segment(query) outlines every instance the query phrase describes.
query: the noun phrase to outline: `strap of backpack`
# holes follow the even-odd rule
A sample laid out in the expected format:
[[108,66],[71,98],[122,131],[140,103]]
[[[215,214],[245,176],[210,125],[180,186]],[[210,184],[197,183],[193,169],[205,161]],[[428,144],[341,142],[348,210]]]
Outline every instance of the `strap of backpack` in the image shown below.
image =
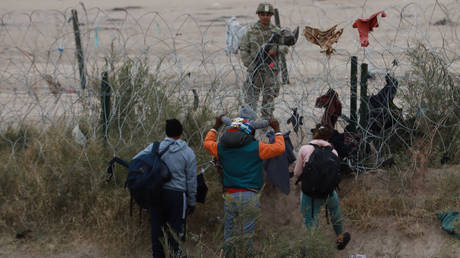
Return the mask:
[[[152,152],[157,151],[158,155],[159,155],[160,159],[163,163],[168,169],[169,171],[168,165],[162,160],[162,156],[169,150],[169,148],[173,143],[168,144],[164,150],[160,153],[161,152],[158,152],[160,144],[162,144],[160,143],[162,142],[158,143],[158,147],[155,151],[152,147]],[[166,181],[166,182],[171,180],[171,177]]]
[[167,152],[169,148],[172,143],[168,145],[167,146],[162,152],[158,152],[159,151],[160,143],[162,142],[158,143],[158,148],[156,149],[155,150],[152,146],[152,152],[157,152],[159,155],[160,157],[164,156],[162,155]]
[[113,176],[113,166],[115,162],[116,162],[127,168],[129,167],[129,163],[117,157],[114,157],[109,163],[109,164],[106,170],[106,173],[109,174],[109,178],[105,181],[110,182]]
[[328,145],[329,146],[320,146],[316,144],[309,143],[309,145],[311,145],[316,149],[317,148],[321,148],[330,149],[332,152],[333,147],[332,149],[332,146]]
[[320,148],[320,146],[316,144],[310,143],[308,144],[312,146],[316,149],[316,148]]

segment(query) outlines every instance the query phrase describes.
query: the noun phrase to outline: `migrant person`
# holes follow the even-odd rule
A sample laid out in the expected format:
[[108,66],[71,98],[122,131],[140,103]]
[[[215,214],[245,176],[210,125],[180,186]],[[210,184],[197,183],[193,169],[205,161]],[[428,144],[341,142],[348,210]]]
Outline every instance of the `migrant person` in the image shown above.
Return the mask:
[[226,130],[227,132],[237,131],[245,134],[229,134],[229,137],[223,137],[220,142],[216,141],[217,135],[217,131],[223,124],[222,115],[216,118],[213,128],[208,132],[204,141],[204,146],[206,150],[220,161],[223,169],[224,203],[225,218],[224,231],[224,239],[226,243],[225,251],[227,256],[232,256],[234,251],[231,245],[232,237],[238,236],[239,229],[235,222],[242,222],[244,230],[243,234],[247,242],[246,246],[248,252],[252,252],[251,242],[251,238],[255,228],[258,215],[252,211],[260,212],[259,192],[263,184],[263,160],[278,156],[284,153],[285,149],[284,138],[280,132],[279,123],[276,119],[269,119],[269,125],[275,130],[275,142],[271,144],[260,142],[254,138],[255,130],[247,120],[240,118],[235,118],[231,124]]
[[[304,217],[304,223],[308,230],[317,228],[317,217],[322,205],[326,203],[326,209],[330,212],[333,228],[337,237],[336,245],[339,250],[344,249],[350,240],[351,236],[348,232],[343,233],[342,220],[338,196],[336,190],[334,190],[326,199],[315,198],[306,194],[302,191],[301,196],[301,212]],[[328,141],[332,134],[332,128],[318,124],[313,131],[313,139],[309,144],[305,145],[300,148],[294,172],[294,176],[297,178],[301,177],[304,172],[304,168],[308,163],[311,156],[315,149],[314,145],[321,147],[333,147]],[[335,156],[339,156],[336,150],[332,149],[332,152]]]
[[275,44],[268,52],[271,60],[267,63],[260,63],[256,61],[257,54],[264,43],[267,43],[273,33],[281,33],[281,29],[271,23],[271,18],[274,13],[274,8],[272,4],[268,3],[260,3],[257,8],[256,13],[260,19],[248,29],[243,36],[239,46],[240,56],[244,65],[247,69],[248,74],[246,84],[245,102],[249,104],[252,108],[257,111],[259,97],[261,92],[263,97],[261,110],[262,118],[267,119],[273,117],[274,105],[274,99],[279,95],[280,87],[279,77],[280,65],[280,55],[286,55],[288,52],[288,46]]
[[[159,153],[165,153],[160,157],[165,163],[171,174],[171,180],[164,184],[160,193],[160,197],[159,202],[153,203],[150,213],[152,252],[153,258],[161,258],[165,256],[161,241],[163,234],[163,230],[168,233],[168,244],[175,256],[182,257],[182,251],[176,238],[185,241],[186,224],[186,215],[190,215],[194,212],[195,206],[197,187],[196,159],[193,151],[186,142],[180,139],[183,131],[182,124],[176,119],[166,120],[166,137],[160,144],[159,149]],[[152,153],[152,144],[135,156],[141,155],[147,153]]]

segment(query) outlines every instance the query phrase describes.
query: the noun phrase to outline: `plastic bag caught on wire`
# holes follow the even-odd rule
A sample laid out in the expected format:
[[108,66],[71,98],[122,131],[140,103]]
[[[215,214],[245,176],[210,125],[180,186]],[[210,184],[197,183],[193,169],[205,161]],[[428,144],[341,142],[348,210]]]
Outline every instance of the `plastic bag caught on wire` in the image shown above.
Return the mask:
[[226,43],[225,52],[228,57],[232,54],[237,54],[238,50],[239,44],[246,30],[246,28],[237,21],[236,22],[236,17],[232,17],[227,21],[226,26]]

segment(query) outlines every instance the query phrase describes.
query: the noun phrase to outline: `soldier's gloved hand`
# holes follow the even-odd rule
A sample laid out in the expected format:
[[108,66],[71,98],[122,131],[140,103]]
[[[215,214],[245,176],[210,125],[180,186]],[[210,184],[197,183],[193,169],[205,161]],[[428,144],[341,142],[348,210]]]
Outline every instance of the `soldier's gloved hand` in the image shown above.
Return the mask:
[[216,131],[217,130],[221,127],[223,123],[221,119],[224,115],[223,114],[215,118],[215,123],[213,127]]
[[280,128],[278,120],[274,119],[276,118],[271,118],[269,121],[269,125],[274,129],[275,133],[276,133],[280,132]]
[[187,215],[189,216],[193,214],[195,209],[195,206],[187,206]]

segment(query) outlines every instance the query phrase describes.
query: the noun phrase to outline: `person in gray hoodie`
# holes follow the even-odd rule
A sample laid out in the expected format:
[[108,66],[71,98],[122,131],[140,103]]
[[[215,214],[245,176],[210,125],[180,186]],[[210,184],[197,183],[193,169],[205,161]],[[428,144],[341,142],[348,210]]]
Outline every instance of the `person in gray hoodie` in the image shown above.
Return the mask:
[[[196,159],[193,151],[186,142],[180,139],[183,129],[181,123],[176,119],[171,119],[166,121],[166,137],[160,144],[159,149],[159,153],[163,153],[161,158],[167,166],[171,174],[171,180],[164,184],[160,196],[159,202],[153,204],[150,213],[152,250],[152,254],[154,258],[161,257],[165,257],[160,239],[163,235],[163,229],[168,232],[168,241],[174,255],[174,257],[182,257],[182,251],[174,236],[175,235],[184,242],[185,236],[186,214],[190,215],[194,212],[196,198],[197,186]],[[151,154],[153,143],[135,156],[146,152]],[[172,229],[173,233],[169,232],[168,228]]]

